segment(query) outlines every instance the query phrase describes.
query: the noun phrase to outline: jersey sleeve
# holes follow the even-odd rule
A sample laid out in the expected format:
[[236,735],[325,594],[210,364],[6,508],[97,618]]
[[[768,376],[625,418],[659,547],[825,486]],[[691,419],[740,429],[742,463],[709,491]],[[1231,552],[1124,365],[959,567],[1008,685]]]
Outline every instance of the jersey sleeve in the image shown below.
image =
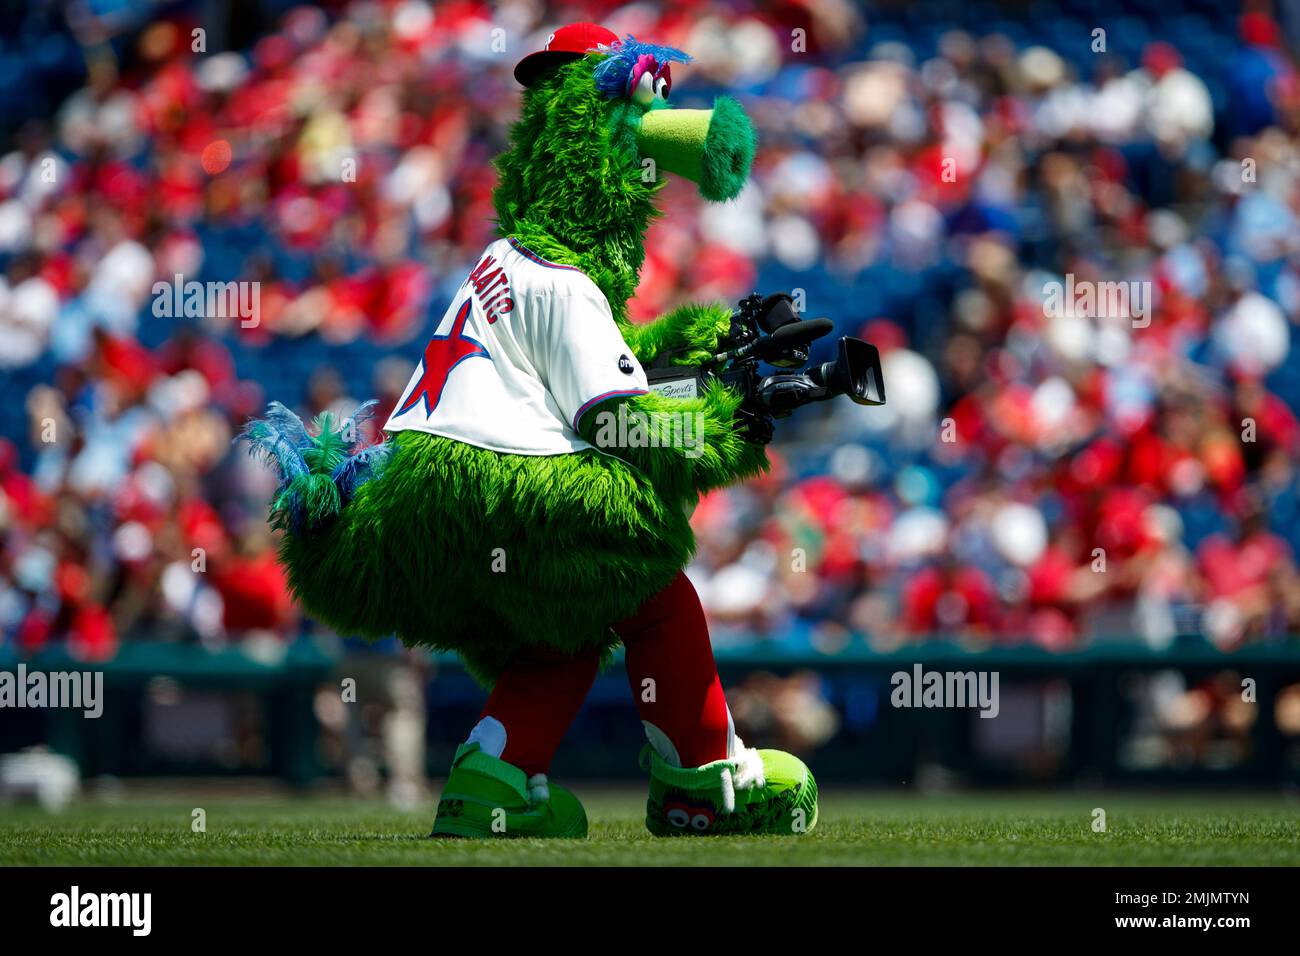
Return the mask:
[[648,387],[645,372],[620,334],[606,299],[590,280],[581,275],[581,281],[557,286],[552,293],[546,321],[540,330],[542,341],[539,350],[546,385],[569,426],[577,431],[579,422],[586,411],[608,398],[646,394]]

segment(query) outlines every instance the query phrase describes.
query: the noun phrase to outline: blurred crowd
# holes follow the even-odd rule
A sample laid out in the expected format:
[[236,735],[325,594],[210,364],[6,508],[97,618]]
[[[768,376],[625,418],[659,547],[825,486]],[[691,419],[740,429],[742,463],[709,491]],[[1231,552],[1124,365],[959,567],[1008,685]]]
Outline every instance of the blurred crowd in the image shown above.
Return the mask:
[[[865,10],[844,0],[732,5],[374,1],[278,8],[246,49],[218,48],[202,17],[213,4],[159,4],[152,22],[115,21],[116,35],[81,26],[86,77],[50,117],[7,129],[0,177],[0,636],[22,654],[62,641],[87,658],[111,656],[122,640],[237,640],[310,628],[289,599],[264,519],[273,479],[229,444],[244,419],[275,398],[306,414],[399,398],[430,322],[493,235],[490,164],[518,107],[511,67],[561,21],[585,18],[692,53],[672,93],[678,105],[702,105],[724,89],[742,100],[760,133],[753,182],[734,204],[707,207],[681,182],[664,191],[665,216],[652,227],[634,317],[643,321],[682,301],[795,289],[807,309],[880,346],[888,406],[819,405],[779,424],[770,476],[705,498],[694,515],[701,551],[691,570],[723,648],[759,645],[832,653],[938,637],[1069,649],[1107,640],[1166,647],[1181,634],[1203,634],[1222,647],[1286,638],[1300,627],[1299,351],[1290,346],[1300,302],[1300,11],[1297,4],[1093,4],[1108,15],[928,0]],[[259,282],[258,316],[159,317],[154,283],[185,280]],[[1051,307],[1047,289],[1066,283],[1133,282],[1146,301],[1140,316]]]

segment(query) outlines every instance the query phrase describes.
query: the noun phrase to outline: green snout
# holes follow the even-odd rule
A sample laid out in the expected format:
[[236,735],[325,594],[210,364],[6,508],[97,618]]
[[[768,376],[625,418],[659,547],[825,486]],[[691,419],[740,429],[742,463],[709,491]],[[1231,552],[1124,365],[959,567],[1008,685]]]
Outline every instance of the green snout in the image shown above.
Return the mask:
[[659,109],[648,112],[642,118],[637,140],[642,155],[652,158],[660,169],[686,178],[697,184],[702,197],[711,201],[726,201],[738,195],[748,177],[755,148],[755,135],[751,122],[737,102],[729,97],[719,97],[712,110]]

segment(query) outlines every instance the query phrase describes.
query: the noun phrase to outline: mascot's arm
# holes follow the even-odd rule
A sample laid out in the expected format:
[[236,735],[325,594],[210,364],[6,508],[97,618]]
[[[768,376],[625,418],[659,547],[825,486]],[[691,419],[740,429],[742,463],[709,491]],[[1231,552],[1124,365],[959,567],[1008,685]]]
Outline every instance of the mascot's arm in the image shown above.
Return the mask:
[[[578,424],[581,436],[606,453],[622,458],[642,470],[665,498],[692,503],[698,494],[752,477],[770,468],[764,448],[743,438],[736,415],[742,396],[719,383],[714,383],[701,396],[689,399],[671,398],[654,392],[628,398],[612,398],[588,410]],[[628,440],[633,422],[689,422],[690,432],[672,432],[683,440],[661,441],[656,447]],[[621,417],[619,405],[627,405]],[[620,432],[620,419],[625,423]]]
[[[730,313],[724,305],[680,307],[652,325],[637,329],[614,320],[604,296],[594,287],[589,289],[569,276],[574,285],[548,309],[539,311],[546,317],[539,325],[534,360],[559,407],[568,415],[579,416],[575,424],[580,435],[604,452],[629,462],[645,473],[664,498],[685,503],[694,502],[699,493],[749,478],[769,468],[763,445],[745,439],[745,418],[737,416],[743,396],[717,383],[695,398],[671,398],[652,392],[641,395],[611,392],[624,384],[622,373],[610,378],[610,357],[629,347],[638,356],[687,345],[698,346],[697,362],[712,351],[719,335],[729,329]],[[605,400],[587,408],[585,400],[593,394],[610,394]],[[637,431],[646,438],[652,428],[658,441],[638,440]]]
[[646,325],[622,324],[620,330],[639,361],[644,365],[654,361],[662,352],[686,348],[690,350],[674,359],[674,364],[697,364],[716,353],[718,340],[730,330],[731,309],[720,303],[693,303],[678,307]]

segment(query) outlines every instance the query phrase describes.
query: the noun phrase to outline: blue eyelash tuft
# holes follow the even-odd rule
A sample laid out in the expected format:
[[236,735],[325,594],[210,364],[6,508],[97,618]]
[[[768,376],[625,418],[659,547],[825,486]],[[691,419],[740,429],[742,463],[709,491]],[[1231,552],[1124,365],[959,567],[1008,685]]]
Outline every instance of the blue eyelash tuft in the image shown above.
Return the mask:
[[654,57],[661,64],[673,62],[689,62],[692,58],[682,51],[675,48],[642,42],[629,35],[612,47],[608,56],[595,67],[594,75],[597,87],[606,97],[619,97],[627,95],[627,85],[633,69],[639,57],[648,54]]

